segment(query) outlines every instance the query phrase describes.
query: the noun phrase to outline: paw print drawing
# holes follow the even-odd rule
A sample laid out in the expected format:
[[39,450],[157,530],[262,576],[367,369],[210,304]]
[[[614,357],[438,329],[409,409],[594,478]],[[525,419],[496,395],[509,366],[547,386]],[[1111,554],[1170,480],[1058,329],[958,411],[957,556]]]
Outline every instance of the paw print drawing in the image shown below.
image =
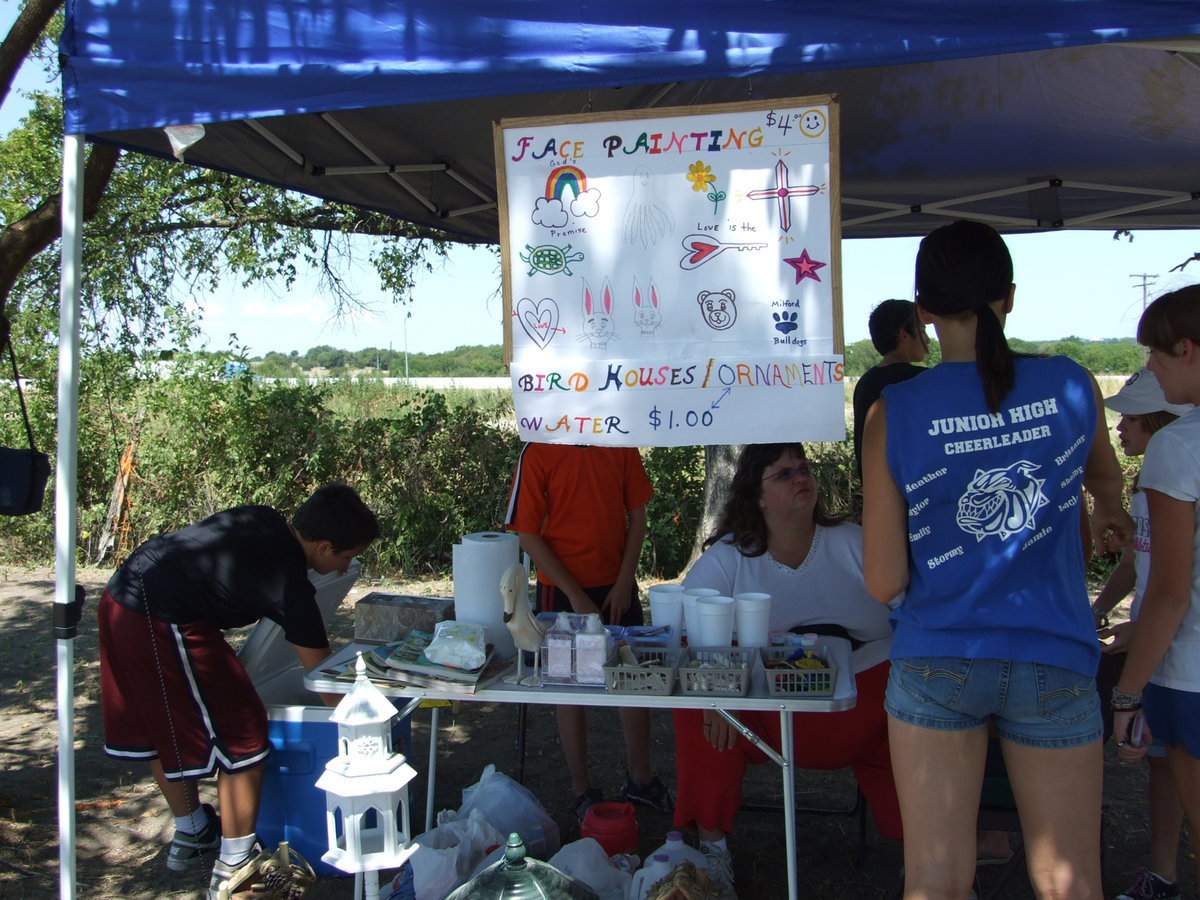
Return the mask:
[[785,335],[789,334],[798,328],[797,322],[798,314],[795,312],[784,312],[783,314],[775,313],[771,315],[775,322],[775,329]]

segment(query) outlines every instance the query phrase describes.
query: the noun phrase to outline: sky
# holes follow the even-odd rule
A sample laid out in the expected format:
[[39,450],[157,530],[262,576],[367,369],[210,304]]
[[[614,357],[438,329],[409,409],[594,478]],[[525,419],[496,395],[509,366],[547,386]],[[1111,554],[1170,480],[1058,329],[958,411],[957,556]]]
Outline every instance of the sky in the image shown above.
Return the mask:
[[[375,311],[340,322],[331,319],[331,303],[308,285],[299,286],[286,297],[268,290],[235,291],[204,300],[205,333],[210,351],[228,348],[231,331],[254,357],[273,350],[287,352],[326,344],[351,351],[373,346],[433,354],[463,345],[503,343],[503,309],[498,258],[487,250],[456,246],[445,266],[415,282],[410,307],[395,307],[388,297],[370,289],[371,273],[362,273],[360,298]],[[1200,249],[1199,231],[1136,232],[1132,241],[1113,239],[1111,231],[1049,233],[1006,237],[1014,261],[1015,303],[1005,331],[1010,336],[1039,342],[1073,335],[1090,340],[1133,337],[1145,298],[1200,280],[1200,263],[1193,263],[1181,274],[1170,270]],[[918,237],[843,241],[843,327],[846,344],[868,338],[867,321],[871,309],[881,300],[893,297],[912,299],[912,276]]]
[[[310,273],[288,291],[277,285],[225,289],[201,299],[204,348],[217,351],[244,346],[252,357],[325,345],[351,350],[374,347],[434,354],[463,345],[489,345],[503,342],[503,309],[498,258],[488,250],[455,246],[446,265],[420,277],[412,288],[410,304],[399,306],[375,287],[375,274],[364,266],[350,278],[366,311],[341,320],[332,317],[333,301],[320,293]],[[1200,231],[1137,232],[1132,241],[1113,239],[1111,230],[1016,235],[1005,238],[1015,261],[1016,302],[1006,328],[1007,335],[1034,341],[1051,340],[1072,335],[1087,339],[1133,337],[1144,301],[1171,289],[1200,281],[1200,261],[1180,273],[1170,271],[1200,249]],[[846,344],[868,338],[867,321],[871,309],[881,300],[894,297],[911,299],[913,263],[919,238],[847,240],[842,244],[843,331]],[[0,135],[15,127],[25,108],[18,97],[11,95],[0,109]],[[14,89],[45,89],[44,75],[27,65],[18,76]],[[16,0],[1,0],[0,34],[6,33],[16,14]]]

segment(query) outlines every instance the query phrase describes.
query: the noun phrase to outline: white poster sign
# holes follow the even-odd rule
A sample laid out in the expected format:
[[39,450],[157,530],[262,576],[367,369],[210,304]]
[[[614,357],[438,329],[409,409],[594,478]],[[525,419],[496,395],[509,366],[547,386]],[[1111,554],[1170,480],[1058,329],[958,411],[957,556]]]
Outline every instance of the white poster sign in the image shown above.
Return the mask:
[[626,446],[750,443],[845,439],[838,210],[836,100],[825,97],[559,119],[503,120],[496,127],[508,344],[516,415],[522,440]]

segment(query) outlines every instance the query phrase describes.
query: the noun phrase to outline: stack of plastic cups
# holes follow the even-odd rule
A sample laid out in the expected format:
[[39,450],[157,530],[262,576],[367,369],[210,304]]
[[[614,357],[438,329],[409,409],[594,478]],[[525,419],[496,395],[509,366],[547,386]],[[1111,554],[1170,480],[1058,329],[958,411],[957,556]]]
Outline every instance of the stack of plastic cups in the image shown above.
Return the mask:
[[651,585],[648,590],[652,625],[657,627],[665,625],[671,628],[667,646],[671,648],[680,647],[683,622],[683,599],[684,589],[682,585],[669,583]]
[[700,646],[699,632],[700,628],[699,617],[696,607],[698,599],[702,597],[719,595],[719,590],[708,588],[689,588],[684,590],[683,597],[684,632],[687,637],[689,647]]
[[734,594],[736,631],[739,647],[765,647],[769,645],[771,594],[756,592]]
[[698,646],[707,647],[728,647],[732,645],[735,607],[735,602],[732,597],[716,595],[697,598],[697,607],[699,630],[699,639]]

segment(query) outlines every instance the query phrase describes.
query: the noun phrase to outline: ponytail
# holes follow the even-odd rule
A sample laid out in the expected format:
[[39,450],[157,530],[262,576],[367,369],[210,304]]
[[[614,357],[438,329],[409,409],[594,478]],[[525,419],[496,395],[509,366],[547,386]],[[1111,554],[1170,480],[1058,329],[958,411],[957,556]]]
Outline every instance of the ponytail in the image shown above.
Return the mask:
[[989,304],[982,304],[976,308],[977,325],[975,335],[975,350],[977,370],[981,379],[986,403],[990,413],[998,413],[1004,399],[1015,385],[1015,374],[1014,355],[1009,346],[998,318]]

